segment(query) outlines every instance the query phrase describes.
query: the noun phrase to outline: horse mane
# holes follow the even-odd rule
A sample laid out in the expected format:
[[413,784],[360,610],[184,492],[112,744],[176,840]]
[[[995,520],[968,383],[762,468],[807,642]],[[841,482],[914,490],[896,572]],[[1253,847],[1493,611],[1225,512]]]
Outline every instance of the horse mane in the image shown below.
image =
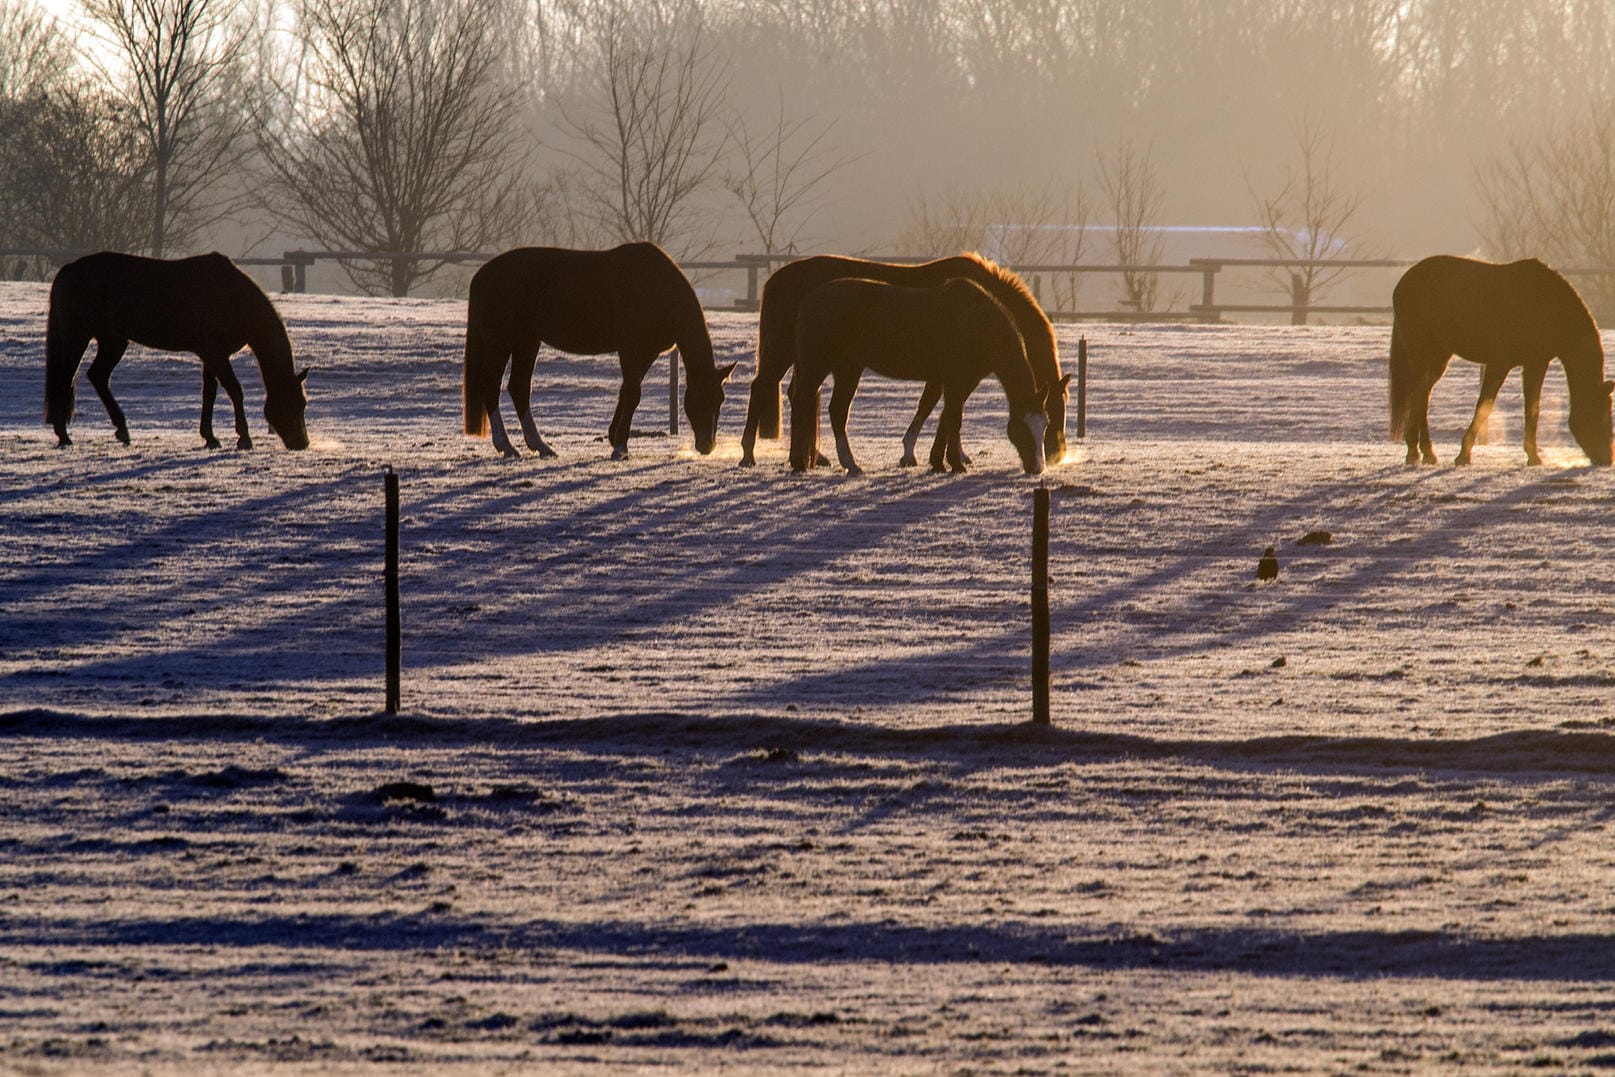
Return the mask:
[[1041,305],[1033,294],[1023,278],[1012,270],[976,252],[964,251],[959,256],[977,264],[995,280],[1034,310],[1041,314]]
[[1553,277],[1563,288],[1569,297],[1574,311],[1585,319],[1595,339],[1598,339],[1598,328],[1596,319],[1580,293],[1561,272],[1534,258],[1528,260]]

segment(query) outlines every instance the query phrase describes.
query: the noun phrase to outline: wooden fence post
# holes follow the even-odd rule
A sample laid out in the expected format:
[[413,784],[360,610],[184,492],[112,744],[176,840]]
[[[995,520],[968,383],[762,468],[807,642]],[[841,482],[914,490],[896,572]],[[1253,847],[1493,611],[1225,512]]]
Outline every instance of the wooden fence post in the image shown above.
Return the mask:
[[1050,643],[1048,577],[1048,537],[1050,494],[1048,487],[1040,485],[1034,492],[1031,601],[1032,611],[1032,650],[1031,669],[1032,691],[1032,723],[1040,725],[1050,725]]
[[1088,356],[1086,337],[1079,337],[1078,348],[1076,435],[1080,440],[1086,437],[1086,409]]
[[398,477],[389,464],[384,470],[385,512],[385,558],[384,577],[386,597],[386,691],[385,714],[394,715],[399,711],[401,691],[401,617],[399,587],[399,498]]

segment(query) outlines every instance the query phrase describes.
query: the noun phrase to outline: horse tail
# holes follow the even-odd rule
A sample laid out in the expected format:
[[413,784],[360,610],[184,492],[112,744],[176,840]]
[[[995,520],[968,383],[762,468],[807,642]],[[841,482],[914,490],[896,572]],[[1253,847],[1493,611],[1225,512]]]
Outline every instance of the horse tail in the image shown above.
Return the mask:
[[1391,440],[1400,439],[1404,434],[1410,407],[1409,399],[1413,383],[1413,359],[1405,331],[1393,318],[1388,375],[1389,436]]
[[467,325],[463,366],[462,393],[464,432],[468,435],[480,437],[488,436],[489,426],[484,394],[485,370],[490,365],[493,352],[482,324],[480,307],[474,295],[468,304]]
[[67,315],[63,308],[67,305],[62,288],[63,275],[72,267],[68,266],[59,272],[51,290],[47,321],[46,346],[45,422],[59,427],[65,425],[74,415],[76,376],[83,353],[82,345],[76,351],[68,338]]

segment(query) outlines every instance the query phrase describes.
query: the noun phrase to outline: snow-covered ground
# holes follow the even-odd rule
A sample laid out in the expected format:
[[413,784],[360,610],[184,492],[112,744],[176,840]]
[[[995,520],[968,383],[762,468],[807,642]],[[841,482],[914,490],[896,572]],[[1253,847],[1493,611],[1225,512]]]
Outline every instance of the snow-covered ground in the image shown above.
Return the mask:
[[[1562,376],[1551,374],[1542,427],[1551,467],[1525,468],[1513,382],[1473,468],[1408,469],[1383,439],[1385,327],[1059,327],[1068,368],[1081,332],[1091,344],[1090,437],[1043,480],[1053,490],[1053,729],[1028,727],[1029,480],[1002,435],[1002,393],[984,384],[966,420],[974,473],[940,477],[895,466],[916,386],[865,380],[851,434],[868,475],[789,474],[781,445],[765,441],[757,470],[736,467],[756,319],[713,314],[719,362],[740,361],[712,458],[666,435],[665,365],[653,370],[628,462],[607,459],[615,362],[547,356],[534,382],[540,426],[563,458],[507,462],[458,431],[463,303],[278,297],[309,377],[312,450],[289,454],[265,427],[255,364],[239,358],[257,450],[201,449],[197,361],[132,349],[113,380],[135,439],[124,449],[82,377],[74,448],[60,452],[41,420],[44,287],[0,284],[0,1070],[627,1069],[1050,1071],[1585,1069],[1615,1065],[1614,788],[1615,471],[1587,469],[1564,430]],[[404,714],[382,717],[382,466],[398,469],[403,497]],[[1458,361],[1436,393],[1437,451],[1450,460],[1474,398],[1476,370]],[[1272,543],[1283,567],[1272,585],[1253,581],[1257,556]]]

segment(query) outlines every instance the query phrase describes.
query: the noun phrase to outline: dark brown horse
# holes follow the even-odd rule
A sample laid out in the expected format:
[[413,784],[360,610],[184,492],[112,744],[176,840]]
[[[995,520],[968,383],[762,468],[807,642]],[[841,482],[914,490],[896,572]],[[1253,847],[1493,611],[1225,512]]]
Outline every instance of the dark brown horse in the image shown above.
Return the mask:
[[265,418],[288,449],[304,449],[310,443],[305,424],[307,370],[297,373],[285,327],[266,294],[225,256],[217,252],[179,260],[161,260],[104,251],[63,265],[52,283],[47,327],[45,415],[64,447],[72,443],[66,428],[74,412],[76,370],[91,339],[97,342],[97,352],[87,374],[113,422],[119,442],[130,444],[126,417],[110,391],[109,378],[131,341],[159,350],[196,352],[203,364],[201,434],[210,448],[220,447],[211,423],[218,386],[223,385],[232,402],[239,449],[251,448],[241,386],[230,365],[232,354],[249,347],[258,361],[265,390]]
[[1611,392],[1615,383],[1604,381],[1604,356],[1597,325],[1576,291],[1561,275],[1535,258],[1501,265],[1451,256],[1433,256],[1418,262],[1401,277],[1393,293],[1393,322],[1389,369],[1390,436],[1405,438],[1408,464],[1437,463],[1429,435],[1428,412],[1431,390],[1454,354],[1483,366],[1482,384],[1473,419],[1463,437],[1457,463],[1466,465],[1509,370],[1521,366],[1524,392],[1524,445],[1529,464],[1541,464],[1536,438],[1541,389],[1549,362],[1558,357],[1565,371],[1570,403],[1569,429],[1592,464],[1610,465],[1612,454]]
[[791,466],[798,471],[815,465],[818,457],[816,412],[820,388],[827,376],[835,379],[829,409],[840,464],[853,474],[860,472],[845,431],[848,414],[862,374],[867,369],[892,378],[940,383],[944,406],[929,459],[933,470],[942,471],[944,458],[956,473],[967,468],[958,444],[964,402],[987,374],[997,375],[1009,401],[1007,433],[1027,474],[1039,474],[1045,469],[1046,387],[1040,387],[1010,312],[984,288],[972,280],[954,279],[932,287],[908,287],[852,277],[828,281],[805,295],[799,304],[792,397]]
[[477,271],[470,284],[463,379],[464,431],[480,437],[491,433],[494,446],[507,457],[518,456],[499,414],[499,387],[507,365],[510,371],[508,390],[529,449],[546,458],[557,454],[540,436],[530,408],[531,381],[540,347],[545,344],[564,352],[585,355],[617,353],[623,377],[617,404],[608,432],[613,458],[626,458],[632,417],[641,396],[641,384],[652,363],[664,352],[676,346],[686,372],[685,410],[699,453],[710,454],[715,444],[718,415],[724,398],[723,385],[734,365],[716,368],[708,329],[696,293],[675,263],[658,247],[649,243],[632,243],[601,251],[522,247],[500,254]]
[[[1066,383],[1062,378],[1053,329],[1041,308],[1018,275],[974,254],[966,254],[917,265],[902,265],[829,255],[810,257],[786,264],[769,277],[764,287],[759,318],[757,371],[751,386],[747,418],[742,440],[742,466],[753,466],[757,435],[773,438],[780,435],[779,386],[796,361],[798,310],[806,294],[828,281],[843,278],[859,278],[915,287],[930,287],[958,277],[981,284],[1009,313],[1024,342],[1025,352],[1040,383],[1048,387],[1046,412],[1049,422],[1043,439],[1048,462],[1057,464],[1065,454]],[[941,393],[941,385],[928,382],[905,441],[905,463],[912,463],[913,446],[921,427]]]

